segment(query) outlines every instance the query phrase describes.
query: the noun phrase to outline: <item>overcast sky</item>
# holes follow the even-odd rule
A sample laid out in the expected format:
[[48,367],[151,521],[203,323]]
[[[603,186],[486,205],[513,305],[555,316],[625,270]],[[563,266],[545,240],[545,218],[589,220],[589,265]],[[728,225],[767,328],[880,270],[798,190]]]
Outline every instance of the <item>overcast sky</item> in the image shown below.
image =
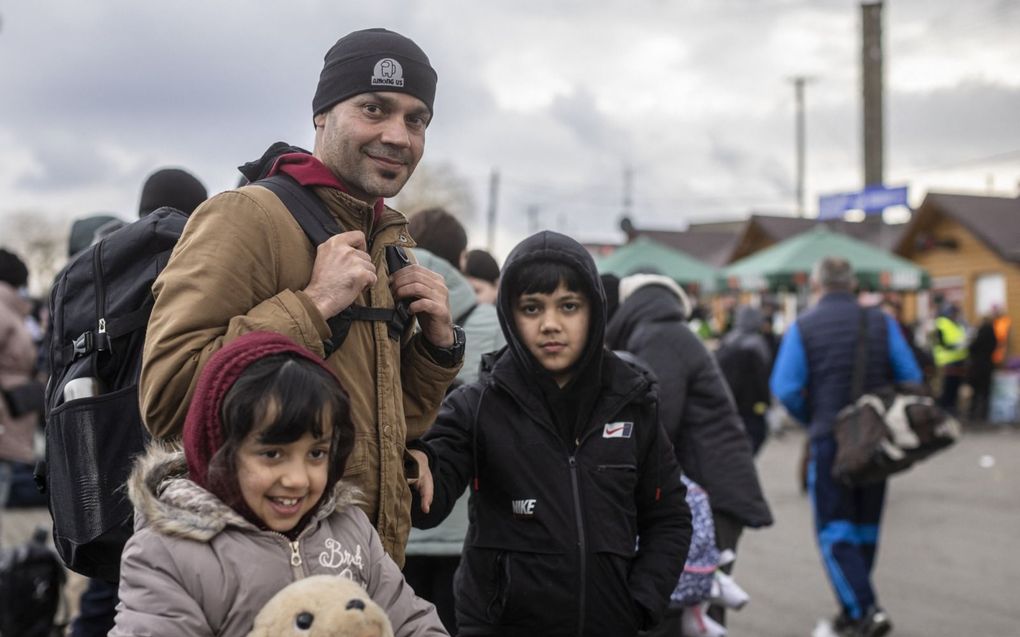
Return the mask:
[[[538,206],[542,226],[560,229],[582,240],[618,241],[625,166],[633,168],[634,220],[639,227],[681,227],[690,222],[745,216],[751,211],[791,213],[795,210],[794,99],[789,77],[807,74],[807,209],[817,210],[817,194],[858,189],[862,181],[859,101],[860,2],[851,0],[378,0],[374,2],[194,0],[154,3],[132,1],[0,0],[0,217],[27,212],[66,220],[101,210],[132,218],[145,175],[166,164],[187,167],[215,193],[237,183],[236,166],[257,156],[276,139],[311,148],[311,100],[324,54],[337,38],[352,30],[381,25],[402,32],[424,47],[439,75],[434,121],[428,130],[424,166],[450,166],[476,193],[472,245],[484,244],[489,173],[495,167],[501,172],[499,254],[527,233],[527,207]],[[886,183],[909,184],[915,206],[927,191],[987,192],[1016,197],[1020,163],[1020,2],[1013,0],[887,0],[884,15],[886,70]]]

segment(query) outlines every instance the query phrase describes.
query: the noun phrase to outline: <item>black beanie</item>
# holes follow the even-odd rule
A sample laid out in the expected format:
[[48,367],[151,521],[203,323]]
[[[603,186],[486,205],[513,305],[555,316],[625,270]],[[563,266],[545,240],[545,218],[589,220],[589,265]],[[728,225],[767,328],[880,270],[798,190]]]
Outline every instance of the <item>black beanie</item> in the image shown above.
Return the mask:
[[146,179],[142,191],[139,206],[139,217],[143,217],[162,206],[170,206],[190,215],[208,196],[206,189],[200,181],[185,170],[173,168],[159,170],[153,173]]
[[359,94],[373,91],[406,93],[420,99],[432,113],[437,79],[437,75],[424,51],[411,40],[397,33],[381,28],[375,28],[352,32],[338,40],[326,54],[313,102],[313,116],[327,110],[337,103]]

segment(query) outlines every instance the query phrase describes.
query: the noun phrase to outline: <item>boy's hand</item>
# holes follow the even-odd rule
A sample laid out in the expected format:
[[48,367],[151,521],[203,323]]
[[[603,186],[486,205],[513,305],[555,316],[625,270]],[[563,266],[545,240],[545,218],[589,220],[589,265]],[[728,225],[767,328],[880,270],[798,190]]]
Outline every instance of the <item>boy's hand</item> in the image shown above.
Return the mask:
[[450,348],[454,343],[453,322],[449,306],[448,289],[442,276],[418,264],[413,264],[398,270],[390,276],[390,285],[393,296],[397,301],[406,300],[410,303],[409,309],[413,312],[421,327],[424,337],[435,346],[441,348]]
[[422,513],[429,513],[434,493],[434,486],[432,474],[429,468],[427,456],[423,451],[412,449],[407,451],[416,461],[418,465],[418,479],[408,481],[419,493]]

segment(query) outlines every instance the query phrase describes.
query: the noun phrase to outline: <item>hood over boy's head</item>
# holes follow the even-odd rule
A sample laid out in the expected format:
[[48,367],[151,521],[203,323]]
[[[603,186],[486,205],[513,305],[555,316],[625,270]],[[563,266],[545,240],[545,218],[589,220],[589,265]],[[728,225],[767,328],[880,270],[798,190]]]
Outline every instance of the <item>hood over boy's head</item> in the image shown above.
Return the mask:
[[544,374],[546,370],[529,350],[527,344],[523,342],[514,318],[514,310],[521,296],[527,294],[551,294],[563,283],[568,290],[584,294],[590,309],[587,338],[583,352],[573,366],[578,373],[593,364],[600,365],[606,322],[606,305],[605,294],[594,262],[587,250],[572,238],[552,231],[542,231],[524,240],[515,247],[506,260],[500,281],[497,309],[501,326],[513,356],[523,368],[534,373]]

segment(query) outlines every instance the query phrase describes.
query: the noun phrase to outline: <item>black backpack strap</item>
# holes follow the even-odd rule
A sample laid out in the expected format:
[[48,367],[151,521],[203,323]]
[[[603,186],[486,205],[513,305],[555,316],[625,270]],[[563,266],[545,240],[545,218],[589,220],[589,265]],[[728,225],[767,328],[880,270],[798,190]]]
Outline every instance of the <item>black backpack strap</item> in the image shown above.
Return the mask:
[[[274,193],[288,209],[314,246],[318,246],[333,236],[342,232],[342,228],[319,197],[287,175],[280,173],[258,180],[255,184],[265,187]],[[396,310],[353,305],[327,320],[333,336],[324,342],[325,356],[328,357],[342,345],[349,333],[352,321],[357,320],[385,322],[391,326],[389,330],[390,337],[398,341],[403,330],[395,334],[393,326],[399,315]]]
[[851,388],[852,402],[858,399],[864,394],[864,385],[867,368],[868,354],[868,312],[866,308],[861,308],[860,313],[855,350],[855,357],[852,375]]
[[272,191],[285,205],[312,243],[316,247],[343,230],[321,200],[316,195],[287,175],[279,173],[260,180],[255,183]]

